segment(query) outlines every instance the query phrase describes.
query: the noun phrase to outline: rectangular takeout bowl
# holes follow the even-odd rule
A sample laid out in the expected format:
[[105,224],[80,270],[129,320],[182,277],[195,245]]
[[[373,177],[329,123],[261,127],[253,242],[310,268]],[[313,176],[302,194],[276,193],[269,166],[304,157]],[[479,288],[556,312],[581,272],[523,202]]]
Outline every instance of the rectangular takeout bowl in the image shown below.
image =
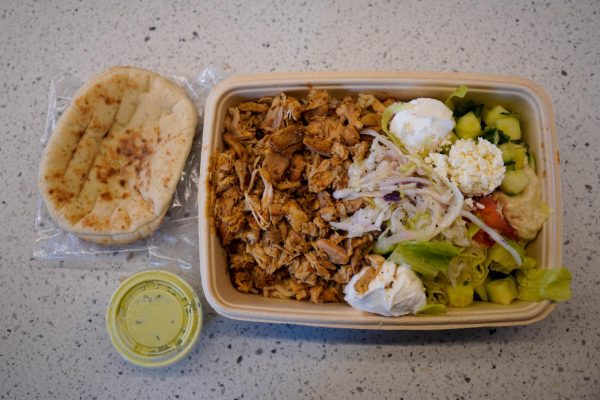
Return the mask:
[[210,187],[210,164],[214,154],[224,148],[221,137],[224,119],[229,108],[242,101],[277,95],[281,92],[295,96],[302,96],[312,87],[327,89],[335,97],[363,92],[382,97],[390,96],[406,101],[420,97],[431,97],[443,100],[461,83],[469,87],[468,98],[488,104],[500,104],[520,114],[524,138],[535,155],[537,172],[542,179],[542,196],[553,212],[536,239],[528,246],[528,253],[537,259],[539,265],[545,267],[561,266],[562,252],[562,213],[557,140],[551,101],[544,91],[531,81],[519,77],[458,73],[392,72],[307,72],[303,73],[275,73],[239,76],[227,79],[217,84],[210,94],[205,108],[199,196],[199,232],[200,266],[203,291],[210,305],[219,313],[227,317],[242,320],[344,328],[394,330],[424,330],[523,325],[540,321],[553,310],[554,304],[548,301],[536,302],[515,301],[508,306],[479,302],[468,308],[449,308],[445,315],[414,315],[398,317],[384,317],[355,310],[345,303],[318,304],[302,301],[266,298],[261,295],[243,294],[235,289],[229,277],[226,256],[215,229],[212,214]]

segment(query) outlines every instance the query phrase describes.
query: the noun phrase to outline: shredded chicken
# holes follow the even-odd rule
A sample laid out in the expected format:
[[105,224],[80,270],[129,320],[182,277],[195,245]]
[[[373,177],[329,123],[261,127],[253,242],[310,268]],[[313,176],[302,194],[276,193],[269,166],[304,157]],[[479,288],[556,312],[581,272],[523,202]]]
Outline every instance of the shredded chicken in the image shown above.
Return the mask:
[[303,99],[283,94],[254,101],[243,102],[229,109],[225,118],[223,136],[224,150],[215,157],[216,162],[211,179],[215,197],[214,216],[219,236],[227,253],[230,276],[234,285],[240,292],[260,294],[267,297],[290,298],[318,303],[343,301],[343,288],[364,265],[378,268],[370,253],[376,233],[360,237],[348,237],[330,227],[330,223],[346,219],[364,206],[362,200],[335,199],[332,191],[346,189],[348,182],[348,168],[354,160],[366,158],[372,138],[368,136],[361,137],[359,132],[364,126],[377,129],[385,104],[373,96],[362,94],[356,97],[334,98],[325,90],[311,89]]

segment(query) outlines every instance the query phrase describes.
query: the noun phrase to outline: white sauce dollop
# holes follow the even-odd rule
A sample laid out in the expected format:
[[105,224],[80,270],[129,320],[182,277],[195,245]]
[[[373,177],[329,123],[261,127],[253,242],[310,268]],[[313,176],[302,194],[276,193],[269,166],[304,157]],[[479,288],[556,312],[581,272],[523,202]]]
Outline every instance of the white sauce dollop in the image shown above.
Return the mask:
[[453,117],[453,113],[445,104],[438,100],[429,98],[419,98],[404,104],[402,110],[396,113],[390,123],[389,130],[392,134],[399,138],[405,146],[408,151],[413,154],[425,154],[436,151],[442,143],[452,131],[455,125]]
[[396,265],[393,261],[386,261],[377,275],[369,284],[366,293],[360,294],[355,290],[355,284],[366,271],[368,267],[365,267],[353,277],[344,289],[345,301],[358,310],[389,316],[398,316],[411,313],[415,314],[426,305],[426,297],[424,288],[419,278],[407,264]]

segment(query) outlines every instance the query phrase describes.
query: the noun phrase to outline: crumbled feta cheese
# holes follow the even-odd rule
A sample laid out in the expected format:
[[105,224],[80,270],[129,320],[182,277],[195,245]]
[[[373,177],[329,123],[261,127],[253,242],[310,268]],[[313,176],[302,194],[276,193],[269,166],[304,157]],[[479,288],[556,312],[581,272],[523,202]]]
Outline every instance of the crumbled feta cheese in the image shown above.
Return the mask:
[[447,156],[443,154],[437,153],[430,153],[428,157],[429,161],[426,160],[426,162],[434,165],[434,170],[439,176],[444,178],[448,178],[448,163]]
[[468,207],[472,209],[475,205],[474,206],[474,202],[472,198],[466,198],[464,202],[467,206]]
[[450,178],[466,196],[477,196],[486,195],[492,192],[501,184],[506,170],[502,158],[502,154],[499,148],[488,141],[479,137],[477,141],[466,139],[457,140],[451,148],[448,157],[448,174]]

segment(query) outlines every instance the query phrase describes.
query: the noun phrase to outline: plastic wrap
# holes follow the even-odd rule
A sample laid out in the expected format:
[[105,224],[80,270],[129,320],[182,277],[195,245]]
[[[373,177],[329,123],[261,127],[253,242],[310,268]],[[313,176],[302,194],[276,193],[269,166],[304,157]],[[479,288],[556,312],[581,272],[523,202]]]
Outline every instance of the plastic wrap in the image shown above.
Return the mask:
[[[197,199],[201,145],[202,112],[210,89],[223,77],[223,71],[214,67],[207,67],[194,79],[183,76],[169,76],[169,78],[183,87],[196,106],[200,117],[197,131],[187,160],[169,208],[161,225],[151,236],[129,244],[117,245],[100,245],[80,239],[75,235],[60,229],[50,216],[43,200],[38,194],[34,223],[35,237],[33,252],[34,258],[60,260],[72,257],[112,257],[132,252],[148,253],[148,264],[155,266],[174,264],[184,268],[190,268],[197,264],[198,246],[197,218],[198,214]],[[41,139],[41,154],[60,117],[69,105],[75,92],[84,84],[84,80],[70,74],[62,74],[52,78],[45,127]]]

